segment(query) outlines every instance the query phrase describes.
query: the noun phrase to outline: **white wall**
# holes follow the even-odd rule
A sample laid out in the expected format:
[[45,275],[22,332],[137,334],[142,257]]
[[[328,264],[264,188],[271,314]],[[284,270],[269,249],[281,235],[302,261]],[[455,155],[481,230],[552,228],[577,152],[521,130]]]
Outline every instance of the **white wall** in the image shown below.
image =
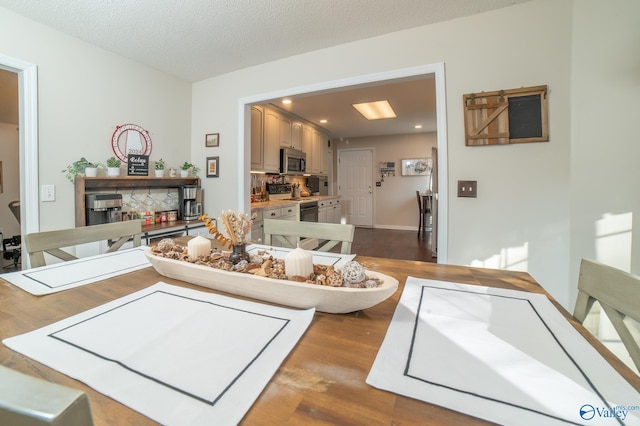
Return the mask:
[[380,181],[379,162],[395,162],[395,176],[385,177],[380,187],[374,187],[374,228],[417,230],[419,219],[418,208],[415,191],[425,192],[429,184],[429,176],[401,176],[401,160],[413,158],[431,158],[431,148],[437,145],[436,133],[422,133],[399,135],[353,138],[335,141],[334,150],[335,154],[342,149],[351,149],[374,148],[374,181]]
[[[193,153],[196,157],[205,130],[221,131],[221,147],[214,151],[221,156],[221,164],[239,165],[239,159],[236,147],[239,121],[237,103],[240,98],[279,91],[285,93],[298,87],[362,75],[441,62],[445,62],[449,165],[449,262],[457,264],[474,263],[526,270],[564,304],[569,304],[569,169],[570,161],[569,90],[572,1],[538,0],[484,14],[395,33],[305,54],[247,69],[197,83],[193,86]],[[465,147],[462,98],[465,93],[531,86],[548,84],[550,96],[550,142],[496,147]],[[225,182],[206,180],[209,195],[215,192],[215,202],[206,206],[210,209],[233,208],[238,205],[237,173],[234,169],[221,169]],[[478,199],[460,199],[455,197],[456,180],[478,180]]]
[[160,158],[171,159],[171,164],[177,165],[190,160],[191,84],[141,65],[24,18],[0,7],[0,52],[4,55],[38,65],[39,151],[39,184],[54,184],[56,188],[56,202],[40,203],[40,230],[74,227],[74,209],[73,186],[60,171],[79,157],[84,156],[93,161],[105,162],[112,154],[110,139],[117,125],[135,123],[149,131],[153,144],[151,161]]
[[9,203],[19,199],[19,166],[18,162],[19,158],[19,143],[17,125],[13,124],[0,123],[0,160],[2,164],[3,191],[0,195],[0,230],[3,234],[4,239],[20,234],[20,226],[8,207]]
[[640,181],[640,137],[638,131],[640,88],[640,2],[633,0],[600,1],[591,0],[574,2],[573,45],[571,70],[572,136],[571,199],[571,215],[572,241],[570,261],[572,269],[572,283],[577,281],[580,258],[593,259],[640,275],[640,191],[637,186]]

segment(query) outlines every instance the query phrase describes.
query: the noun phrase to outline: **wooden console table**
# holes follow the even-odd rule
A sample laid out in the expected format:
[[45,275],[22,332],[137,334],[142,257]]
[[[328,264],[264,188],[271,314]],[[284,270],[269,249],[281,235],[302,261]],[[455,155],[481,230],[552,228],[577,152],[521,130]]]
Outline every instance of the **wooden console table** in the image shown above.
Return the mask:
[[196,176],[190,177],[176,177],[158,178],[147,176],[105,177],[89,177],[79,176],[75,178],[75,227],[86,226],[86,219],[85,196],[86,192],[98,192],[103,191],[108,192],[119,189],[170,188],[176,188],[186,185],[193,185],[200,186],[200,178]]

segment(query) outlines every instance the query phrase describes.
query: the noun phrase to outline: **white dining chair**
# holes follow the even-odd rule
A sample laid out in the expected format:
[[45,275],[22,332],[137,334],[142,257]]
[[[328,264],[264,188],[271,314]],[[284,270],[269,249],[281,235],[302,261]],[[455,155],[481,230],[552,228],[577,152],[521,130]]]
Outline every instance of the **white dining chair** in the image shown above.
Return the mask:
[[0,425],[54,425],[58,426],[93,425],[92,416],[88,398],[83,392],[27,375],[0,365]]
[[630,328],[625,320],[627,317],[636,321],[640,321],[640,277],[631,274],[601,263],[582,258],[578,282],[578,294],[573,314],[576,319],[583,323],[594,304],[597,300],[606,314],[623,343],[636,367],[640,370],[640,348],[637,341],[632,332],[633,323]]
[[41,232],[27,234],[24,239],[24,244],[30,259],[31,267],[46,266],[45,253],[64,261],[75,260],[77,257],[62,249],[86,243],[101,241],[109,241],[109,246],[106,252],[113,252],[121,248],[127,241],[132,240],[134,248],[141,245],[142,220],[130,220],[119,222]]
[[341,242],[341,254],[350,254],[355,230],[355,226],[346,224],[326,223],[269,219],[264,219],[263,225],[264,235],[264,244],[271,245],[272,241],[276,241],[284,247],[296,248],[288,237],[293,237],[294,241],[298,241],[305,238],[315,238],[319,240],[328,240],[315,250],[325,252],[330,250]]

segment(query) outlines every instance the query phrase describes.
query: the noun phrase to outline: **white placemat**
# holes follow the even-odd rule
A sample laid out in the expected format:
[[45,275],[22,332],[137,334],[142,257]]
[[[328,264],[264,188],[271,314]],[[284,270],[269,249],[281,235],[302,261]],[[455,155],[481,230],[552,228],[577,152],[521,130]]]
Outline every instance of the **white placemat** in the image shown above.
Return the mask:
[[[356,255],[354,254],[344,254],[328,252],[323,252],[312,250],[306,250],[312,254],[312,260],[314,264],[323,265],[332,265],[337,267],[341,267],[346,263],[354,259]],[[252,244],[247,247],[247,251],[251,254],[256,254],[261,251],[266,251],[275,258],[282,259],[293,249],[287,248],[256,244]]]
[[422,279],[409,277],[384,340],[366,382],[376,387],[439,405],[501,424],[547,425],[552,424],[640,424],[640,396],[571,325],[544,295]]
[[235,424],[241,420],[287,355],[305,331],[313,318],[314,310],[292,310],[245,301],[170,285],[160,282],[152,286],[93,309],[29,333],[7,339],[2,342],[12,349],[79,380],[156,421],[168,425],[212,425]]
[[144,246],[73,260],[11,273],[3,274],[2,278],[28,292],[35,295],[45,295],[84,285],[144,268],[151,265],[144,254]]

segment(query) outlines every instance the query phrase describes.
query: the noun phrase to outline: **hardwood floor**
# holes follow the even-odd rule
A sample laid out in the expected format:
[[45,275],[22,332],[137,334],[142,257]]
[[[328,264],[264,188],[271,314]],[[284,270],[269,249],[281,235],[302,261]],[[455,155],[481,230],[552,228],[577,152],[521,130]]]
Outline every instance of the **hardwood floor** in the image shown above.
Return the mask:
[[431,236],[431,232],[427,232],[425,238],[418,238],[417,231],[412,231],[366,228],[356,228],[354,239],[352,246],[352,253],[369,256],[382,257],[395,259],[414,260],[429,262],[436,262],[436,258],[432,258],[432,252],[430,246]]

